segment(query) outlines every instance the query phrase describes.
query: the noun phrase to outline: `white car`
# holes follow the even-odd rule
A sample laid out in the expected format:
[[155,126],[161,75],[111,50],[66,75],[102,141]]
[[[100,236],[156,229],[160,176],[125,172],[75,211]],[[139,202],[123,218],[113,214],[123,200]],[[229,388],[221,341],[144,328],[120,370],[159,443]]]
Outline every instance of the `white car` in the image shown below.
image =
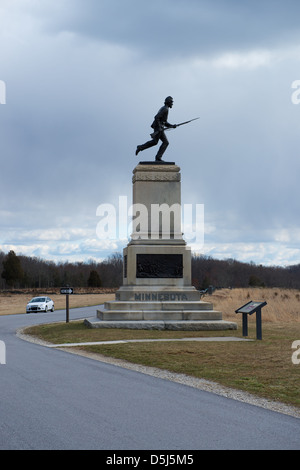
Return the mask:
[[42,297],[35,297],[30,300],[26,307],[26,313],[36,312],[40,312],[42,311],[46,312],[50,310],[50,311],[54,312],[54,303],[50,298],[45,296],[40,296]]

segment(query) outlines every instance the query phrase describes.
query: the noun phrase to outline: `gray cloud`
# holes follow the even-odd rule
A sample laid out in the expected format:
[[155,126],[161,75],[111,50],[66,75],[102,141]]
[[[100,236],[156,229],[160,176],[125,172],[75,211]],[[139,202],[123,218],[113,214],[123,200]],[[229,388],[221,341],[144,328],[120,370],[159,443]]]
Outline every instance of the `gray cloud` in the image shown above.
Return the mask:
[[144,2],[137,0],[128,0],[124,2],[117,0],[86,0],[83,4],[82,0],[66,0],[63,9],[51,8],[52,14],[46,21],[48,30],[54,32],[69,31],[94,39],[128,47],[150,56],[161,58],[192,55],[202,55],[219,54],[227,50],[246,50],[255,47],[277,47],[287,42],[299,40],[298,16],[300,7],[295,0],[282,1],[278,0],[254,0],[250,2],[241,2],[237,0],[216,0],[212,2],[208,0],[171,0]]
[[[298,148],[300,107],[291,103],[291,83],[299,78],[299,43],[297,22],[298,2],[178,1],[174,0],[161,2],[77,0],[28,2],[4,2],[0,47],[2,66],[0,79],[6,81],[7,103],[0,106],[1,171],[0,176],[0,249],[39,254],[52,259],[102,257],[111,250],[120,250],[123,244],[118,241],[102,241],[96,238],[96,207],[103,202],[117,204],[119,195],[131,196],[131,174],[137,160],[134,153],[137,144],[149,137],[151,120],[167,95],[174,96],[174,107],[170,112],[170,122],[177,122],[200,116],[199,121],[170,132],[166,159],[174,161],[181,167],[183,203],[204,203],[206,232],[204,252],[260,262],[288,264],[298,262],[300,253],[299,226],[299,159]],[[155,151],[148,150],[147,158],[152,159]]]

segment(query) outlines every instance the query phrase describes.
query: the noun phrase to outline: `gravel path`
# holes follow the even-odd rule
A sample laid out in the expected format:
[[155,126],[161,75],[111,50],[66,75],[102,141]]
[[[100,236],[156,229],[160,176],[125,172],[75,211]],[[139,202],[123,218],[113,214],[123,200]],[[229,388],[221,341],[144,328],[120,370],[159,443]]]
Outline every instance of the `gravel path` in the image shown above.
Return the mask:
[[249,393],[226,387],[214,382],[168,371],[152,367],[131,363],[127,361],[85,351],[81,350],[77,347],[63,347],[51,344],[29,335],[26,335],[21,328],[17,332],[17,336],[21,339],[48,347],[55,347],[71,353],[91,358],[91,359],[111,364],[145,374],[157,377],[158,378],[175,382],[188,386],[200,389],[212,393],[260,407],[295,417],[300,419],[300,410],[296,407],[291,406],[278,402],[258,397]]

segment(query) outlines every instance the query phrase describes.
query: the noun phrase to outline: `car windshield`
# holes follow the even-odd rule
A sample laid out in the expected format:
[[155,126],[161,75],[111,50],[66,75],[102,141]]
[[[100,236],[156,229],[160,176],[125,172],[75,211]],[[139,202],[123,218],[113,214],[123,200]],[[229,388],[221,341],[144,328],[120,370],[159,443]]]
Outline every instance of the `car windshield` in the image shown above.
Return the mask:
[[36,297],[38,298],[34,298],[29,302],[32,303],[45,302],[45,298],[43,297]]

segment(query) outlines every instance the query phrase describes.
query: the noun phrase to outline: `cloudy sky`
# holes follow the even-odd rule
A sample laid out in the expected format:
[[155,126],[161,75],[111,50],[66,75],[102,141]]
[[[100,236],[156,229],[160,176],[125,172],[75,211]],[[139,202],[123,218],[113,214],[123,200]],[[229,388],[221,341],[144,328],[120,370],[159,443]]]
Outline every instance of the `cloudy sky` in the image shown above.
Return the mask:
[[199,120],[168,133],[170,144],[163,158],[180,165],[182,178],[182,203],[204,206],[204,245],[191,242],[193,251],[221,259],[229,258],[261,264],[286,266],[300,263],[300,145],[300,87],[297,95],[300,77],[300,2],[296,0],[156,0],[0,0],[0,137],[1,159],[0,184],[0,250],[58,261],[100,260],[115,252],[120,252],[127,242],[123,232],[115,239],[100,239],[97,235],[98,205],[113,204],[118,215],[119,196],[126,197],[131,205],[132,171],[138,161],[155,159],[156,147],[135,156],[136,146],[148,140],[153,117],[169,94],[174,97],[174,106],[169,114],[169,122],[176,123],[200,116]]

